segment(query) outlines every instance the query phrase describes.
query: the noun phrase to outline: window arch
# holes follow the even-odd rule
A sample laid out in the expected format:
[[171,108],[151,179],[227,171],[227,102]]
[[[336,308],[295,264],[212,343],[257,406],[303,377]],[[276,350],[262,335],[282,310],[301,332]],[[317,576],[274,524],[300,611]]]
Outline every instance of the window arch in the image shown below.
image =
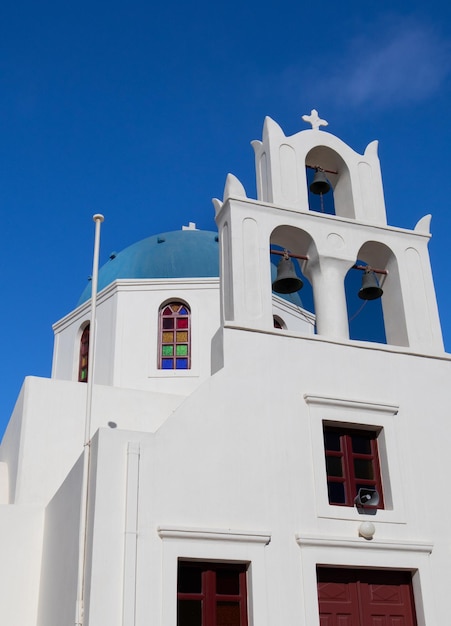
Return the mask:
[[273,315],[273,324],[274,328],[279,329],[286,329],[286,325],[282,318],[277,315]]
[[160,307],[159,316],[159,356],[158,365],[159,369],[171,370],[176,369],[190,369],[191,365],[191,313],[189,308],[185,303],[178,301],[172,301]]
[[90,324],[88,323],[83,329],[80,341],[79,356],[78,381],[87,383],[88,378],[88,360],[89,344]]

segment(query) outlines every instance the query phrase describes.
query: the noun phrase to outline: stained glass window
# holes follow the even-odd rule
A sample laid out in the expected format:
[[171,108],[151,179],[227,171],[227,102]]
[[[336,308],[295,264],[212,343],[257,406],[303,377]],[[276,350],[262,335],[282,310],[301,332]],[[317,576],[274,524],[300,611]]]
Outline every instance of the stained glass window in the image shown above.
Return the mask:
[[165,369],[169,370],[178,369],[190,369],[191,365],[190,358],[190,310],[188,306],[181,302],[171,302],[161,307],[160,312],[159,345],[159,369]]
[[89,339],[90,325],[88,324],[84,329],[82,333],[80,342],[79,361],[78,382],[87,382],[88,378],[88,361],[89,343]]

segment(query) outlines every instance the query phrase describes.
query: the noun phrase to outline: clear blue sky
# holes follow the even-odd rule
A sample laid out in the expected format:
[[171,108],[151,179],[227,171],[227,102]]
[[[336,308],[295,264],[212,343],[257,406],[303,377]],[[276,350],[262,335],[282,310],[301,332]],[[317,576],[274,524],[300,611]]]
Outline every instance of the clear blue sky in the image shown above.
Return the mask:
[[378,138],[389,223],[411,229],[424,214],[433,213],[430,250],[447,350],[451,349],[451,303],[449,271],[451,177],[450,72],[451,68],[450,3],[436,2],[432,9],[423,2],[322,2],[318,4],[296,1],[170,2],[166,3],[101,1],[68,2],[19,0],[2,5],[0,13],[0,133],[1,291],[2,363],[0,391],[0,432],[8,419],[25,375],[49,376],[53,344],[51,324],[73,309],[91,271],[94,212],[104,213],[101,260],[135,241],[155,233],[177,229],[192,220],[203,229],[214,229],[212,196],[221,197],[226,174],[232,171],[244,184],[249,196],[255,197],[254,156],[249,141],[260,138],[264,117],[269,114],[289,135],[307,127],[300,117],[315,107],[329,122],[328,129],[361,153],[371,140]]

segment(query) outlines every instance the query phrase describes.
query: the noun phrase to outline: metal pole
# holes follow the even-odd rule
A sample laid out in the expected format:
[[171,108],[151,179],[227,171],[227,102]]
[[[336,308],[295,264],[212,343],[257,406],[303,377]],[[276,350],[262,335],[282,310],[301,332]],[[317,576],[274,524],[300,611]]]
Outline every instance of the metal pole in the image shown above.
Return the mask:
[[270,254],[285,256],[286,253],[290,258],[293,258],[305,260],[309,260],[309,257],[306,255],[301,255],[293,254],[287,251],[286,250],[282,251],[271,249],[270,250]]
[[91,311],[88,354],[88,374],[86,388],[86,403],[83,456],[83,467],[80,510],[78,565],[77,595],[75,626],[84,626],[84,587],[85,581],[87,538],[87,514],[89,494],[89,471],[90,463],[92,396],[93,392],[96,332],[96,314],[98,279],[99,254],[100,246],[100,227],[105,217],[100,214],[96,214],[92,217],[95,224],[95,235],[93,259],[91,306]]
[[363,271],[371,271],[377,274],[379,274],[387,276],[388,274],[388,270],[374,268],[370,266],[365,266],[354,264],[351,269],[355,269]]
[[96,316],[97,300],[98,278],[100,239],[100,232],[101,224],[104,220],[104,216],[100,214],[96,214],[92,217],[95,224],[95,235],[93,259],[92,281],[91,304],[90,337],[88,355],[88,371],[87,386],[86,409],[85,432],[84,443],[85,447],[90,441],[91,412],[92,410],[92,396],[94,373],[95,341],[96,343]]

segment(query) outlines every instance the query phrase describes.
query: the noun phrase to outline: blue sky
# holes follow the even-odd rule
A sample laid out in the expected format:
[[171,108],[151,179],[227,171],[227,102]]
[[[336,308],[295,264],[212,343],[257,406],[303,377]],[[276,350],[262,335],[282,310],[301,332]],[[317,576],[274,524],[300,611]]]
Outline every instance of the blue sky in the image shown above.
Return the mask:
[[103,212],[101,262],[107,261],[109,254],[151,234],[177,229],[192,220],[203,229],[214,229],[212,197],[221,197],[226,174],[232,171],[243,183],[249,196],[255,197],[254,156],[249,141],[260,138],[265,115],[273,117],[289,135],[307,127],[300,117],[314,108],[330,123],[327,129],[361,153],[372,139],[378,139],[389,223],[411,229],[425,213],[433,214],[430,250],[446,346],[451,349],[451,302],[447,256],[451,229],[450,195],[451,129],[449,118],[451,79],[450,4],[438,1],[432,10],[421,2],[346,2],[323,1],[320,5],[290,1],[165,3],[98,1],[60,2],[5,2],[0,11],[0,161],[1,273],[3,352],[0,392],[0,432],[7,421],[25,375],[49,376],[53,343],[51,324],[73,309],[91,271],[94,213]]

